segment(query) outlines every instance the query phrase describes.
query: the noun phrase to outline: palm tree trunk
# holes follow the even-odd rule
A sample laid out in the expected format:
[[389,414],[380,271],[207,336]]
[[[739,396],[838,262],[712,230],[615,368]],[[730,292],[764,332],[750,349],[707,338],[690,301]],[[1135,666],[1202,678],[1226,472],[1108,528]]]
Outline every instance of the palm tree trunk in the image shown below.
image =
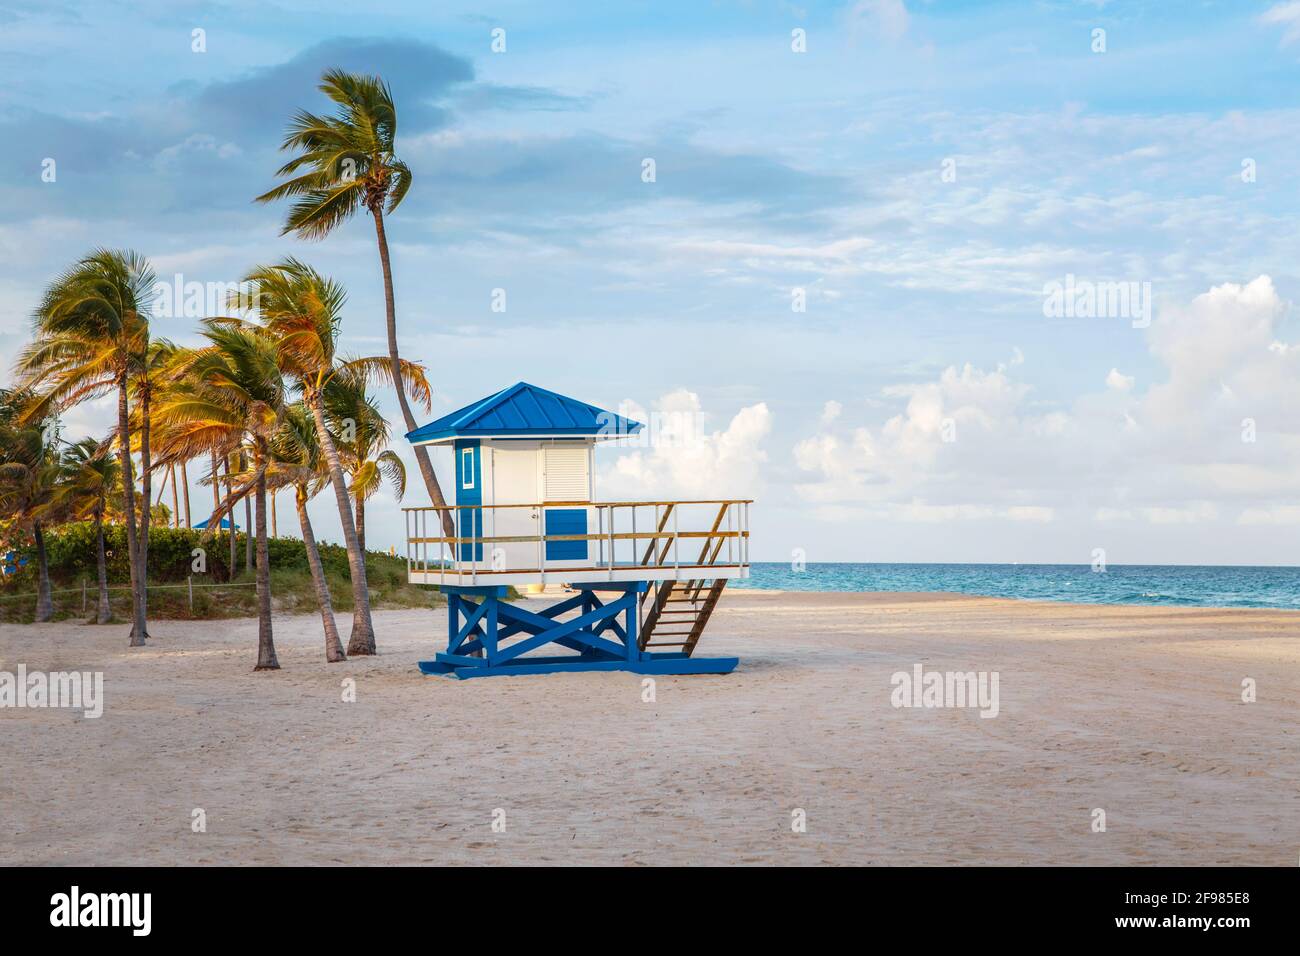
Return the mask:
[[129,646],[143,646],[145,642],[145,607],[140,598],[139,542],[136,523],[134,479],[130,448],[129,415],[126,377],[124,373],[119,379],[119,395],[118,406],[120,455],[124,490],[124,518],[127,531],[132,602],[132,618],[133,624]]
[[105,545],[103,527],[103,504],[95,512],[95,516],[97,547],[97,581],[98,589],[96,623],[101,625],[109,623],[111,619],[111,611],[107,580]]
[[[237,547],[236,541],[234,501],[229,509],[227,519],[230,526],[228,574],[228,581],[233,581],[236,575]],[[233,480],[231,476],[231,466],[230,459],[228,456],[226,460],[227,495],[233,493]]]
[[180,509],[178,493],[176,485],[176,468],[174,463],[169,465],[168,476],[171,482],[171,488],[173,504],[173,528],[180,528]]
[[360,549],[340,459],[325,422],[319,394],[310,395],[309,406],[312,412],[322,450],[326,458],[342,526],[348,557],[354,603],[353,626],[347,650],[348,655],[373,655],[376,650],[364,557]]
[[[220,477],[221,461],[216,451],[214,449],[211,454],[212,465],[211,470],[211,482],[214,504],[213,515],[220,509],[221,499],[220,487],[221,483]],[[206,530],[212,533],[215,546],[220,546],[220,519],[218,518],[217,528],[212,528],[209,521]],[[233,577],[233,546],[231,552],[231,558],[228,568],[228,579]]]
[[[250,573],[254,571],[254,550],[252,504],[249,498],[249,494],[245,492],[244,499],[246,528],[245,545],[245,568]],[[247,459],[243,452],[240,452],[239,465],[241,472],[247,468]]]
[[214,513],[220,506],[220,482],[219,478],[220,470],[220,462],[216,451],[212,450],[212,486],[214,502]]
[[[375,224],[384,283],[388,345],[394,384],[407,431],[413,431],[419,427],[410,407],[403,383],[397,339],[395,313],[395,299],[389,251],[381,206],[377,206],[372,209]],[[454,524],[425,446],[415,445],[414,450],[418,465],[433,507],[439,509],[445,537],[455,536]]]
[[256,589],[258,604],[258,659],[255,670],[279,669],[273,639],[271,613],[271,599],[266,519],[267,489],[265,470],[258,454],[256,488]]
[[190,492],[187,473],[186,460],[182,459],[180,463],[180,472],[183,489],[184,519],[184,527],[188,529],[192,527],[191,511],[190,504]]
[[38,567],[38,586],[35,622],[42,623],[50,621],[53,615],[52,598],[48,565],[48,558],[43,531],[40,521],[34,521],[33,530],[36,548]]
[[345,661],[346,657],[340,638],[332,606],[332,600],[307,510],[307,494],[305,486],[296,486],[295,504],[300,524],[308,562],[321,615],[325,638],[325,649],[327,662]]
[[138,558],[140,568],[138,578],[139,600],[141,609],[139,626],[142,637],[148,639],[147,622],[147,592],[149,537],[151,519],[152,497],[150,434],[150,387],[146,376],[141,389],[141,473],[143,505],[141,517],[141,530],[139,538]]
[[366,552],[365,541],[365,505],[363,497],[357,496],[355,506],[355,521],[357,530],[358,544],[363,556]]

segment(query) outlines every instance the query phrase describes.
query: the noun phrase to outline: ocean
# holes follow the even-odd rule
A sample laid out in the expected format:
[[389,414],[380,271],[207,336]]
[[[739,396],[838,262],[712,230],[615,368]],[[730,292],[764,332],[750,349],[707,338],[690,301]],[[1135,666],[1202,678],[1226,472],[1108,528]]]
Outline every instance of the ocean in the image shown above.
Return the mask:
[[1094,572],[1089,565],[878,564],[866,563],[811,563],[796,572],[789,563],[753,563],[749,580],[731,582],[731,587],[798,591],[854,591],[951,592],[994,597],[1104,604],[1300,609],[1300,567],[1110,565],[1105,572]]

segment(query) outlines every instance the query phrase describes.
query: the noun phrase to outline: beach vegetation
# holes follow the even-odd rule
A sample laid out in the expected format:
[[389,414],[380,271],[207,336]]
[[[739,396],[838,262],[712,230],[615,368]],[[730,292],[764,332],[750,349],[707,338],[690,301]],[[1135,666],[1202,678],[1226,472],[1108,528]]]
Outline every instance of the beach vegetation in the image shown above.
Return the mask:
[[[174,529],[155,525],[151,530],[149,585],[153,619],[205,620],[253,617],[257,612],[256,585],[237,563],[232,577],[226,563],[229,531],[209,537],[200,529]],[[45,532],[54,621],[79,620],[94,624],[98,620],[96,529],[93,519],[61,524]],[[267,538],[273,611],[276,615],[318,613],[317,590],[305,543],[300,538]],[[371,607],[383,609],[432,608],[445,603],[436,588],[408,583],[405,558],[371,550],[365,555]],[[0,622],[33,624],[37,593],[35,546],[29,534],[25,539],[9,539],[6,567],[14,569],[0,580]],[[130,562],[124,526],[116,516],[103,524],[106,586],[112,624],[131,620]],[[352,608],[347,549],[340,544],[316,541],[316,550],[335,610],[347,614]],[[195,574],[193,551],[206,548],[206,571]],[[238,548],[242,550],[246,536],[242,530],[235,535]]]
[[[384,293],[388,354],[356,359],[337,352],[346,292],[340,284],[295,258],[253,268],[237,283],[225,284],[224,315],[211,315],[200,322],[200,345],[180,345],[151,334],[151,319],[178,315],[176,290],[159,284],[147,258],[131,249],[95,248],[50,280],[34,310],[32,341],[16,357],[14,389],[0,396],[0,496],[5,573],[0,582],[0,616],[22,617],[24,586],[34,589],[33,621],[80,613],[101,624],[119,620],[127,601],[131,647],[147,643],[150,600],[161,601],[161,613],[202,616],[212,610],[208,588],[253,586],[249,597],[218,601],[224,611],[255,612],[259,620],[257,670],[277,670],[272,613],[307,596],[321,616],[327,661],[376,653],[371,602],[408,592],[404,563],[389,564],[365,549],[366,503],[385,486],[400,500],[408,477],[371,389],[376,384],[394,388],[407,430],[418,427],[411,405],[430,409],[431,390],[423,366],[401,358],[397,341],[394,285],[385,221],[401,204],[412,184],[412,171],[396,154],[397,114],[391,91],[379,77],[330,69],[318,87],[334,105],[327,117],[300,110],[290,121],[280,147],[292,155],[277,173],[284,180],[257,200],[292,200],[281,234],[321,240],[356,214],[367,213],[374,225]],[[115,395],[117,420],[105,434],[64,441],[59,418],[78,405]],[[340,549],[318,544],[306,507],[312,496],[328,489],[336,500],[344,540]],[[291,488],[302,539],[291,546],[276,534],[275,491]],[[201,529],[191,529],[190,463],[208,465],[199,482],[212,490],[212,508]],[[426,449],[417,446],[415,456],[433,505],[446,507]],[[52,598],[78,581],[95,589],[94,611]],[[353,612],[352,628],[345,651],[334,618],[335,609]],[[171,581],[185,580],[184,609],[168,593]],[[246,533],[232,532],[241,502]],[[170,484],[171,505],[161,499]]]

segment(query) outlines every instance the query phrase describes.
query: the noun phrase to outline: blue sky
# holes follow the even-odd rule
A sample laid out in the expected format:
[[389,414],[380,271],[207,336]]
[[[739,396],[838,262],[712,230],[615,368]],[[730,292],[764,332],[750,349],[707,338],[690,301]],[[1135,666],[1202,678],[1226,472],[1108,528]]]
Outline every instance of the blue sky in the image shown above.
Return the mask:
[[[343,346],[354,353],[383,352],[381,288],[371,229],[360,219],[320,244],[279,237],[282,210],[249,201],[273,184],[280,130],[294,108],[323,106],[313,82],[327,65],[381,73],[394,89],[401,117],[400,152],[415,172],[415,187],[390,223],[403,354],[427,363],[438,394],[432,417],[522,378],[600,405],[691,414],[695,439],[600,456],[605,496],[754,496],[754,557],[786,561],[796,547],[813,560],[1086,562],[1102,546],[1111,562],[1295,563],[1300,486],[1300,349],[1291,301],[1300,291],[1300,249],[1296,241],[1300,3],[960,2],[523,4],[385,4],[374,10],[334,3],[0,3],[0,350],[13,356],[43,284],[93,245],[128,246],[150,256],[161,276],[230,283],[255,263],[299,254],[349,287]],[[1046,318],[1043,286],[1066,279],[1151,283],[1156,321],[1137,329],[1125,318]],[[397,503],[383,498],[370,509],[370,542],[399,544]],[[71,412],[69,431],[96,431],[112,417],[108,405]],[[158,333],[189,342],[193,319],[159,319]],[[338,532],[326,501],[312,508],[326,538]],[[506,290],[506,312],[491,311],[493,289]],[[41,181],[44,159],[56,160],[56,182]],[[490,49],[495,28],[505,29],[506,52]],[[192,52],[193,30],[204,30],[206,52]],[[793,30],[804,30],[806,53],[792,51]],[[655,182],[642,181],[644,159],[655,160]]]

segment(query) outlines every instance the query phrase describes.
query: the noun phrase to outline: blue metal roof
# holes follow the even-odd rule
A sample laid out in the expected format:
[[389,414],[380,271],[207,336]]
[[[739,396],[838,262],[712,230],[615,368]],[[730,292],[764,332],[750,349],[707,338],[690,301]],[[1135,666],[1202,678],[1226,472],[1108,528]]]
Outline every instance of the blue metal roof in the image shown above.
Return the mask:
[[616,414],[527,383],[520,382],[493,395],[446,415],[407,434],[406,438],[413,443],[430,443],[461,437],[508,437],[525,438],[542,436],[616,438],[639,431],[643,425]]
[[[231,524],[229,517],[223,517],[219,523],[219,530],[230,530]],[[191,529],[202,530],[206,530],[208,522],[208,518],[193,525]],[[239,530],[237,523],[234,530]]]

